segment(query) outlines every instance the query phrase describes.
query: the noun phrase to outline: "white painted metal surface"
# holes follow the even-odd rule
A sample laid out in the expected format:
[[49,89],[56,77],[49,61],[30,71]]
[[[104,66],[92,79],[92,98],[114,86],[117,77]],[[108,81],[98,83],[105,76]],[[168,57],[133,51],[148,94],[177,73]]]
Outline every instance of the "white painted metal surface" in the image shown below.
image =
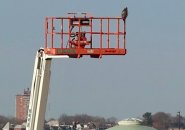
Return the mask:
[[26,126],[26,130],[43,130],[44,123],[45,117],[46,106],[47,102],[49,86],[51,72],[50,71],[51,66],[51,62],[53,58],[70,58],[67,56],[58,56],[46,55],[42,49],[40,49],[37,53],[36,55],[34,68],[33,75],[31,90],[30,100],[28,112],[27,122]]

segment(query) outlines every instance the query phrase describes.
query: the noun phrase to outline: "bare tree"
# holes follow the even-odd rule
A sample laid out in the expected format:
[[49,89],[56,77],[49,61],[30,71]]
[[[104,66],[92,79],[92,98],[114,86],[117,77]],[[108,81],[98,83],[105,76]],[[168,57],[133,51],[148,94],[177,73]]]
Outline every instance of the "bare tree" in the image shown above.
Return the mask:
[[14,117],[7,117],[0,115],[0,128],[1,128],[8,122],[10,122],[12,124],[22,124],[23,121],[19,120]]
[[109,127],[115,126],[117,123],[117,118],[113,117],[111,117],[107,119],[106,122],[107,124],[112,125]]
[[153,127],[158,129],[161,130],[167,130],[169,127],[171,123],[171,115],[167,113],[161,112],[159,112],[155,114],[152,116],[153,123]]

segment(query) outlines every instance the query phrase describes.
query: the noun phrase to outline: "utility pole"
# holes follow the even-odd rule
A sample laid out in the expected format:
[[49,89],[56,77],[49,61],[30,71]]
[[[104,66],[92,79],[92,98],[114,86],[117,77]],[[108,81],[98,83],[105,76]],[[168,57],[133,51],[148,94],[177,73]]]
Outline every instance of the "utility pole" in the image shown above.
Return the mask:
[[180,130],[180,123],[181,125],[180,116],[180,111],[176,113],[178,113],[178,124],[179,130]]

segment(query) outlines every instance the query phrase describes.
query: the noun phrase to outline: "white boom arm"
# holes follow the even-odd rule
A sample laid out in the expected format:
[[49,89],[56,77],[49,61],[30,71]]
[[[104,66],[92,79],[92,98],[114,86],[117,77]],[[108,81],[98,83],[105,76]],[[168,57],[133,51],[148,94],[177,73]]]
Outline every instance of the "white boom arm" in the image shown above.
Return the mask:
[[28,112],[27,119],[26,130],[43,130],[44,123],[45,117],[46,106],[47,102],[49,86],[51,72],[50,71],[51,64],[52,58],[70,58],[67,56],[54,56],[45,54],[43,50],[41,48],[37,53],[36,55],[32,82],[30,99]]

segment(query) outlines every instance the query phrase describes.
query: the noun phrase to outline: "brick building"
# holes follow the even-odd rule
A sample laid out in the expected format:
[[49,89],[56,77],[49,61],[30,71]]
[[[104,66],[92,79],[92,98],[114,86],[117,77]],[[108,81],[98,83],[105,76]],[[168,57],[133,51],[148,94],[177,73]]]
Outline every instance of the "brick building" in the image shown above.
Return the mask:
[[16,117],[18,120],[22,120],[22,121],[26,120],[27,116],[28,106],[29,106],[30,92],[29,87],[26,91],[25,89],[23,94],[20,94],[16,95]]

